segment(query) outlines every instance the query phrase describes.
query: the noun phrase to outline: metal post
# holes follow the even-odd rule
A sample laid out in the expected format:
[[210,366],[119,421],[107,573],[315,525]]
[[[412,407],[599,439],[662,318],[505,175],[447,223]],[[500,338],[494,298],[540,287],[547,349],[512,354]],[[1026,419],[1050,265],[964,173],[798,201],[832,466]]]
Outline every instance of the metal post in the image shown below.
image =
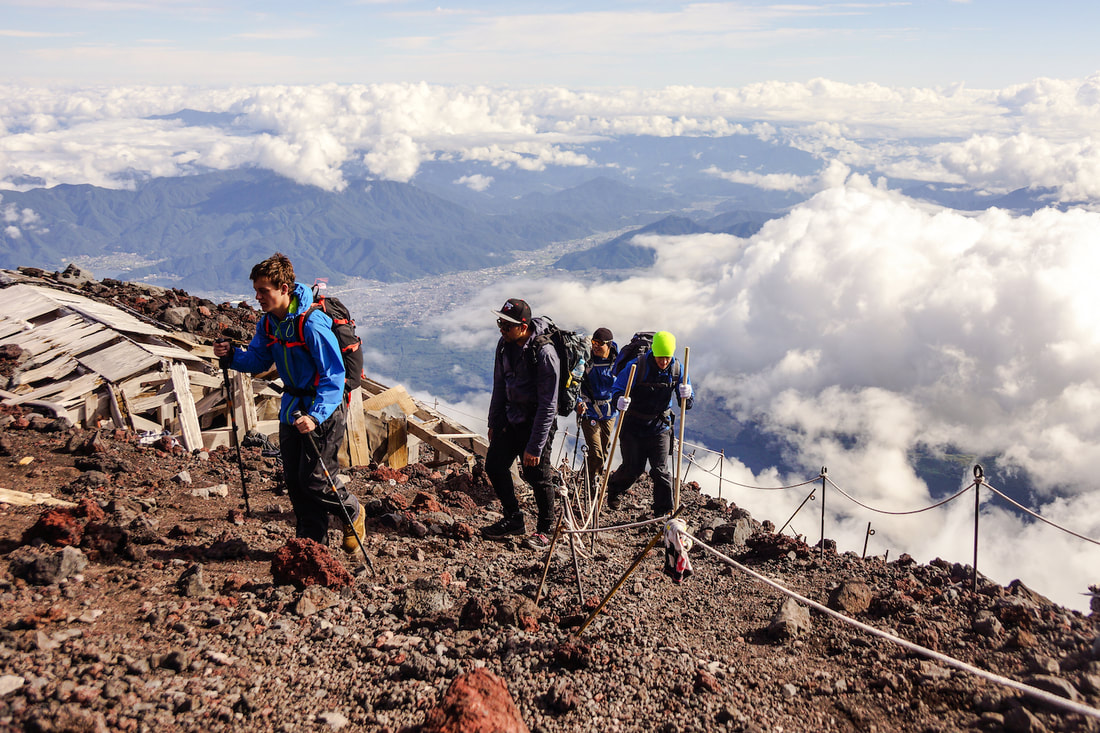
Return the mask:
[[815,488],[806,496],[799,506],[787,521],[781,527],[776,534],[782,534],[783,531],[790,523],[807,502],[814,499],[817,489]]
[[822,491],[821,514],[821,530],[820,551],[819,556],[823,561],[824,557],[825,545],[824,546],[825,536],[825,492],[827,468],[823,466],[821,470],[821,487]]
[[875,534],[875,530],[871,529],[871,522],[868,522],[867,529],[865,536],[865,542],[864,542],[862,558],[860,559],[865,559],[866,557],[867,548],[869,537]]
[[721,499],[722,498],[723,476],[724,464],[725,460],[724,447],[720,453],[719,476],[718,494],[718,498]]
[[980,488],[984,478],[984,470],[980,464],[975,464],[973,471],[975,490],[974,521],[974,541],[972,591],[976,594],[978,579],[978,549],[979,527],[980,505]]

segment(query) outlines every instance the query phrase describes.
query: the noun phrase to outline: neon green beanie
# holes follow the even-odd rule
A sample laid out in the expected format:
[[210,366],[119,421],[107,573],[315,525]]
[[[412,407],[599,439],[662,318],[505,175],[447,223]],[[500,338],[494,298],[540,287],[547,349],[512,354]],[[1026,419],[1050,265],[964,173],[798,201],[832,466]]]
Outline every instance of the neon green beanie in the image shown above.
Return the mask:
[[672,333],[665,331],[660,331],[653,336],[652,352],[655,357],[670,357],[674,356],[676,348],[676,342],[675,337]]

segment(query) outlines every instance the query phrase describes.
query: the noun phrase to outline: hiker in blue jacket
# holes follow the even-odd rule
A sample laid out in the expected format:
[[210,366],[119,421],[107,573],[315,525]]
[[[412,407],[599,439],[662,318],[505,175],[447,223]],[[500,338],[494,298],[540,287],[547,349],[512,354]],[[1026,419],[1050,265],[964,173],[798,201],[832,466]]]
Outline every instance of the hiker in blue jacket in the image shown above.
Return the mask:
[[484,537],[497,537],[524,534],[526,530],[525,519],[516,496],[510,469],[517,458],[522,458],[522,478],[533,487],[538,513],[536,531],[528,539],[528,545],[537,548],[548,546],[550,533],[554,520],[555,493],[551,450],[556,429],[560,360],[554,346],[548,342],[535,347],[536,338],[548,328],[542,318],[532,318],[530,306],[521,299],[508,299],[500,311],[494,311],[501,335],[496,348],[492,393],[488,417],[489,444],[485,465],[486,473],[502,506],[504,518],[482,530]]
[[591,359],[586,365],[576,409],[579,423],[587,447],[586,464],[589,491],[594,493],[603,472],[610,446],[613,420],[617,412],[612,396],[612,389],[615,379],[613,368],[619,350],[611,331],[604,326],[596,329],[591,338]]
[[[653,489],[652,510],[655,518],[673,511],[673,494],[668,462],[671,446],[672,411],[670,407],[673,396],[689,410],[693,404],[693,392],[689,376],[682,373],[681,365],[674,357],[675,337],[665,330],[654,334],[651,348],[624,367],[617,377],[611,391],[622,414],[620,432],[621,466],[608,478],[607,505],[612,509],[619,509],[624,495],[649,463]],[[629,398],[624,396],[632,363],[637,366]]]
[[354,532],[363,538],[366,518],[356,497],[338,485],[335,495],[309,439],[312,433],[325,466],[337,467],[337,453],[345,435],[344,362],[329,316],[318,310],[308,311],[313,303],[312,289],[295,281],[293,265],[285,255],[278,253],[254,266],[250,274],[257,300],[264,315],[257,324],[256,333],[246,349],[235,349],[227,342],[215,343],[215,354],[231,368],[248,373],[262,373],[274,364],[284,385],[279,415],[279,438],[285,481],[296,518],[296,537],[325,542],[330,515],[352,518],[351,526],[344,522],[343,549],[350,554],[358,549]]

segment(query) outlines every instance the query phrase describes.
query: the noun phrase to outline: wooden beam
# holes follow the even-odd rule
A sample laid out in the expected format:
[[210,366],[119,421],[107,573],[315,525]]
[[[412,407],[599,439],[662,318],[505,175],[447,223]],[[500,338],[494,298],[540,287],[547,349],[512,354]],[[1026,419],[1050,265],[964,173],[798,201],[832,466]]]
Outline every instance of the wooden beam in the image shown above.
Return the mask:
[[438,452],[468,465],[472,465],[474,458],[474,454],[424,428],[409,419],[406,423],[406,428],[409,433],[429,444]]
[[402,386],[397,386],[385,390],[366,399],[363,404],[365,410],[369,412],[379,412],[392,405],[397,405],[405,415],[414,415],[417,410],[417,405]]
[[171,381],[178,408],[183,446],[189,453],[204,447],[196,408],[190,386],[189,373],[185,365],[174,361],[170,366]]

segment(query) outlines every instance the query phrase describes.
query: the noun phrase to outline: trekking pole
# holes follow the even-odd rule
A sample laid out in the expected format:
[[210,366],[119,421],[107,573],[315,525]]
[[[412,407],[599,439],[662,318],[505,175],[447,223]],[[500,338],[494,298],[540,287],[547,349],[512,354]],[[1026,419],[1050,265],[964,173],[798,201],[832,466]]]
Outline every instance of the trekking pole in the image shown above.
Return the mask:
[[594,611],[577,631],[577,635],[579,638],[612,597],[620,588],[657,543],[661,540],[665,533],[665,526],[680,514],[683,508],[677,508],[669,517],[666,523],[662,524],[657,533],[642,550],[638,552],[631,564],[621,577],[604,597]]
[[[247,485],[246,474],[244,467],[239,436],[228,366],[231,356],[226,356],[219,359],[224,382],[225,398],[230,417],[233,442],[235,448],[242,486],[242,492],[246,516],[252,516]],[[219,339],[218,343],[229,343],[229,339]]]
[[[674,501],[674,509],[678,509],[680,505],[681,480],[684,427],[687,400],[680,399],[680,412],[679,435],[677,443],[677,466]],[[684,360],[682,374],[681,383],[687,383],[688,373],[689,347],[685,347],[684,352]]]
[[[367,566],[371,570],[372,577],[376,577],[377,573],[358,533],[355,529],[351,518],[346,507],[340,498],[339,491],[323,459],[318,445],[312,431],[305,433],[318,460],[318,464],[321,468],[337,503],[340,507],[347,524],[352,527],[352,532],[361,551]],[[301,410],[296,410],[291,414],[296,422],[302,415]],[[359,511],[364,511],[361,505]]]
[[574,444],[572,458],[570,462],[570,467],[571,471],[576,471],[575,467],[578,448],[580,444],[581,429],[578,423],[578,433],[575,439]]
[[[591,509],[591,515],[586,526],[594,529],[598,528],[599,516],[605,496],[614,456],[615,448],[618,442],[625,414],[621,413],[617,420],[612,440],[608,448],[607,457],[604,464],[604,468],[599,491]],[[629,373],[625,391],[623,396],[629,399],[631,390],[637,367],[637,363],[633,363]],[[595,540],[596,534],[592,539]]]

